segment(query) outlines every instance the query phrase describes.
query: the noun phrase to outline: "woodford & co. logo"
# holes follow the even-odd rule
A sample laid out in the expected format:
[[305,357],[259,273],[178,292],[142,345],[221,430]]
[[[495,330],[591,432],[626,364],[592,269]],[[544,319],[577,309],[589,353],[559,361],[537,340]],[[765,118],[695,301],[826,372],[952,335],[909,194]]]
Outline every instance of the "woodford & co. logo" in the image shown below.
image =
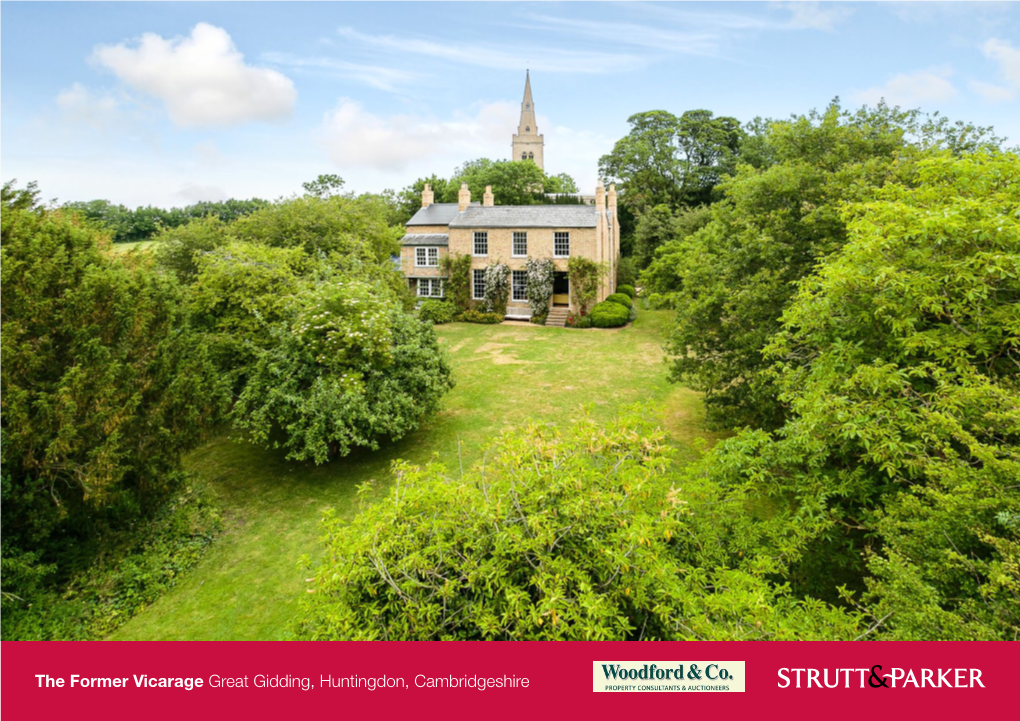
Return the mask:
[[740,661],[594,661],[593,666],[593,692],[744,692],[744,662]]

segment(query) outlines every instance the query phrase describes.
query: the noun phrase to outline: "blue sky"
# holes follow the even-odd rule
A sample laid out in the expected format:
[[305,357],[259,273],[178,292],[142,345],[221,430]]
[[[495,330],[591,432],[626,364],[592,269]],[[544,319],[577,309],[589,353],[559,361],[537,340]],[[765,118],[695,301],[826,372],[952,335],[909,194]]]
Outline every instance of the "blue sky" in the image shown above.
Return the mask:
[[0,78],[2,117],[0,156],[3,179],[37,180],[46,198],[69,200],[104,198],[127,204],[181,205],[204,199],[287,196],[320,173],[339,173],[356,192],[403,187],[424,174],[449,175],[457,164],[476,157],[507,158],[519,111],[525,68],[530,67],[540,131],[546,135],[546,172],[569,172],[587,192],[595,186],[598,160],[627,129],[627,117],[639,111],[706,109],[746,121],[756,116],[781,118],[819,108],[838,95],[848,107],[886,100],[986,125],[1020,144],[1020,6],[1015,3],[480,3],[200,3],[4,3],[0,4]]

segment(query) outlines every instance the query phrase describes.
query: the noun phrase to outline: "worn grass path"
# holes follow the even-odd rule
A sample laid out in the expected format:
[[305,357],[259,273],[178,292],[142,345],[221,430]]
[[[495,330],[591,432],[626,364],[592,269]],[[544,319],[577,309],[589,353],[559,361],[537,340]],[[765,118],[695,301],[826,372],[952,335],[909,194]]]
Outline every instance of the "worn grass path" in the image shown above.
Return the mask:
[[298,559],[306,553],[315,561],[319,552],[318,522],[325,507],[332,506],[347,514],[357,513],[357,485],[374,480],[372,497],[379,498],[389,490],[391,461],[400,458],[423,463],[436,454],[451,470],[458,463],[458,444],[465,466],[480,459],[484,446],[503,429],[533,420],[567,424],[586,403],[597,419],[610,419],[622,406],[645,401],[660,410],[682,457],[692,457],[695,437],[714,438],[702,430],[703,409],[699,394],[666,383],[660,345],[668,314],[643,310],[632,326],[614,330],[574,330],[521,325],[454,324],[437,327],[443,345],[450,353],[458,386],[445,398],[445,410],[425,428],[376,452],[364,452],[321,466],[285,461],[282,452],[265,450],[222,436],[199,448],[187,458],[187,468],[209,482],[225,509],[225,530],[198,566],[169,593],[111,635],[116,640],[273,640],[289,638],[309,571],[299,569]]

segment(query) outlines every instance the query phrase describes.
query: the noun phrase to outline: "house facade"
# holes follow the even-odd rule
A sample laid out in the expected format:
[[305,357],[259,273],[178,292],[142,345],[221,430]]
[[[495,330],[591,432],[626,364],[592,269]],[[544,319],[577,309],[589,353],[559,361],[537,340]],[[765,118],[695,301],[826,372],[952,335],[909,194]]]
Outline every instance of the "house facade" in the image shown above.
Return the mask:
[[600,181],[593,205],[551,205],[501,206],[494,203],[491,188],[487,188],[482,204],[472,203],[469,188],[462,184],[458,203],[433,203],[433,191],[427,185],[422,194],[422,207],[408,223],[401,245],[401,269],[418,298],[441,298],[445,295],[442,259],[450,254],[471,256],[471,296],[474,301],[483,300],[485,290],[484,270],[491,263],[505,263],[511,270],[507,317],[524,319],[532,316],[526,293],[526,263],[529,258],[552,260],[555,269],[553,293],[549,300],[549,307],[564,307],[575,313],[578,305],[571,291],[567,270],[570,258],[580,256],[606,265],[608,272],[595,301],[601,301],[615,290],[616,266],[620,250],[615,186],[611,185],[607,192]]
[[[549,300],[549,308],[562,307],[576,313],[577,303],[571,290],[567,269],[569,258],[580,256],[606,265],[608,273],[595,302],[601,301],[615,290],[616,267],[620,250],[616,188],[611,184],[607,192],[600,180],[595,196],[583,205],[538,205],[516,206],[497,205],[490,186],[486,190],[481,203],[473,202],[468,187],[462,184],[457,203],[435,203],[433,190],[427,184],[422,194],[422,208],[408,221],[401,245],[401,269],[413,292],[421,299],[445,297],[443,258],[450,254],[471,256],[471,298],[480,302],[485,292],[484,269],[492,263],[505,263],[511,270],[507,317],[524,319],[532,316],[526,293],[526,263],[529,258],[552,260],[555,268],[553,293]],[[544,140],[537,131],[529,76],[526,81],[519,132],[513,136],[513,160],[533,160],[542,168]]]

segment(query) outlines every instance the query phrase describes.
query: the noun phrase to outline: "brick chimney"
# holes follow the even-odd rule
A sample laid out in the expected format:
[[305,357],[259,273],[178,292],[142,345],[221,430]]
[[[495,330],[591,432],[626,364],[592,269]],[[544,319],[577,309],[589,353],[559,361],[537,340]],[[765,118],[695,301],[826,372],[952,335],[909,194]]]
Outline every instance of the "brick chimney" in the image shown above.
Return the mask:
[[603,212],[605,208],[606,193],[604,185],[600,178],[596,188],[595,204],[598,211]]
[[458,195],[458,200],[459,210],[463,211],[467,209],[471,202],[471,194],[467,184],[462,182]]
[[611,183],[609,187],[607,198],[608,204],[608,210],[614,213],[614,216],[617,209],[617,193],[615,183]]
[[434,194],[431,188],[431,184],[426,183],[422,192],[422,208],[426,208],[434,203]]
[[494,204],[494,197],[492,191],[491,185],[486,187],[485,192],[483,196],[483,206],[488,207],[492,207]]

